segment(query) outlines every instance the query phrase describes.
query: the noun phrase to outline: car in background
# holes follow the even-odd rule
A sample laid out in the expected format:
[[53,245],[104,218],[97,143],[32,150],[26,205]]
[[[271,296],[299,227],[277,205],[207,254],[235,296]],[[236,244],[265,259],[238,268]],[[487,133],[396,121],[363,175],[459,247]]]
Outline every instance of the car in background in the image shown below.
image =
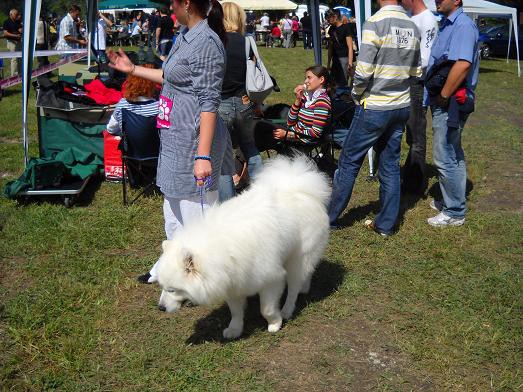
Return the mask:
[[[507,53],[509,34],[509,24],[503,25],[487,26],[479,29],[480,53],[482,58],[501,57],[505,57]],[[520,52],[519,58],[523,60],[523,32],[520,26],[518,33],[518,37]],[[516,58],[516,43],[513,31],[512,32],[510,51],[510,58]]]

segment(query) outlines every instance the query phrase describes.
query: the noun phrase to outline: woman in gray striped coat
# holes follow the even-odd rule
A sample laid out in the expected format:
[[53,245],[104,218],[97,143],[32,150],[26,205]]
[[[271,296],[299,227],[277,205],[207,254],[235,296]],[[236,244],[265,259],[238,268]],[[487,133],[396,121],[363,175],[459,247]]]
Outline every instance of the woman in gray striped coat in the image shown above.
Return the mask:
[[[164,214],[166,237],[170,240],[177,228],[191,220],[201,216],[204,209],[216,202],[218,197],[217,186],[220,174],[232,174],[233,169],[231,141],[227,129],[217,113],[220,102],[221,89],[225,70],[225,51],[223,43],[225,39],[225,30],[223,26],[223,11],[217,0],[173,0],[172,7],[178,21],[185,26],[181,31],[161,70],[153,70],[134,65],[121,49],[118,53],[107,51],[112,68],[154,81],[162,84],[157,123],[160,130],[161,145],[157,175],[157,183],[164,196],[163,210]],[[156,263],[149,273],[139,276],[138,280],[143,283],[157,282]]]

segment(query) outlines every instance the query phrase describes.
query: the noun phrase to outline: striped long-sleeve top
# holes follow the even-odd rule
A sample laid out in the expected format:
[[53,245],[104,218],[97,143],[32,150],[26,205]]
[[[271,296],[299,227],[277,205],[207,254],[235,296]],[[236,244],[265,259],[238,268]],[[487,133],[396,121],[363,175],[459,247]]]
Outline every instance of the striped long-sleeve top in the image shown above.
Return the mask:
[[410,106],[410,77],[421,77],[420,42],[420,34],[416,26],[410,19],[402,6],[383,6],[379,11],[368,19],[363,26],[362,39],[356,70],[352,95],[355,100],[361,102],[365,108],[373,110],[393,110]]
[[158,101],[152,98],[138,97],[137,102],[130,102],[123,98],[118,102],[107,126],[107,131],[112,134],[120,135],[122,130],[122,110],[125,109],[144,117],[148,117],[157,116],[158,112]]
[[326,92],[322,92],[307,108],[305,104],[306,100],[304,97],[298,105],[293,104],[288,114],[287,125],[290,131],[287,136],[288,139],[296,139],[304,143],[311,143],[320,138],[330,118],[331,106],[330,98]]

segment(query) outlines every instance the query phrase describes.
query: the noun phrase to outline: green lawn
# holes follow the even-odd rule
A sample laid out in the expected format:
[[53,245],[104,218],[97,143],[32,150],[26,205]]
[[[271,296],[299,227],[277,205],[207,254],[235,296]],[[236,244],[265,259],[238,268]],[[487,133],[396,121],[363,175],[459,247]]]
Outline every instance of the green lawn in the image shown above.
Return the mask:
[[[268,334],[254,298],[247,313],[246,332],[241,340],[225,342],[219,338],[230,318],[227,308],[191,307],[170,315],[157,310],[159,287],[137,284],[134,278],[157,259],[164,236],[160,197],[147,198],[128,208],[121,206],[121,185],[103,182],[86,194],[76,207],[68,209],[58,202],[44,201],[22,205],[0,198],[0,390],[128,391],[159,390],[201,391],[304,390],[482,391],[521,390],[523,383],[522,327],[523,169],[523,79],[517,78],[514,61],[492,60],[482,62],[476,111],[470,117],[463,136],[470,183],[469,210],[466,226],[441,230],[429,227],[425,219],[433,215],[426,199],[403,199],[400,232],[387,240],[363,229],[363,220],[376,214],[379,184],[365,182],[366,166],[362,170],[346,215],[347,228],[333,233],[324,260],[314,276],[311,293],[300,299],[299,313],[277,334]],[[23,168],[20,139],[21,87],[9,89],[0,104],[0,185],[18,176]],[[291,102],[293,86],[303,81],[303,70],[313,62],[311,51],[260,48],[262,56],[283,90],[270,96],[269,102]],[[30,102],[31,153],[37,155],[36,117],[33,95]],[[431,196],[437,190],[435,177],[430,178]]]

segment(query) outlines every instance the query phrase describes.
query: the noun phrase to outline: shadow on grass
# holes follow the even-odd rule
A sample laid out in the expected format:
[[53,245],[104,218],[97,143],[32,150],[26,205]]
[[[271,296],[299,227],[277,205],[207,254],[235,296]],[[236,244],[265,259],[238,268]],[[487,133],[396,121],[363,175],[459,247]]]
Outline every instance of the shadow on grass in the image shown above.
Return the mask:
[[369,216],[370,213],[377,214],[380,208],[379,201],[375,200],[365,205],[359,206],[355,208],[349,208],[349,210],[337,220],[337,224],[339,228],[350,227],[355,223]]
[[[442,200],[442,196],[439,184],[439,182],[435,182],[430,188],[427,193],[428,195],[436,200]],[[435,166],[431,164],[427,164],[427,178],[433,177],[438,178],[438,171]],[[467,177],[466,184],[466,196],[467,200],[474,187],[473,182]]]
[[494,73],[498,73],[505,72],[505,71],[497,69],[490,68],[480,67],[479,72],[481,74]]
[[72,196],[72,204],[67,206],[76,206],[83,207],[91,204],[97,191],[100,189],[102,181],[104,180],[103,176],[98,175],[91,178],[82,192],[77,195],[66,195],[62,194],[54,195],[39,195],[23,196],[16,199],[20,207],[35,204],[40,205],[46,203],[58,205],[65,204],[64,199],[67,196]]
[[[334,263],[327,260],[322,260],[315,272],[311,284],[311,288],[308,294],[299,296],[296,305],[296,309],[293,317],[295,317],[310,303],[318,302],[330,296],[342,283],[346,270],[343,266]],[[195,325],[195,332],[187,339],[186,343],[198,345],[208,342],[229,342],[221,336],[223,329],[227,327],[230,321],[230,313],[227,305],[225,304],[219,308],[214,310],[208,315],[202,319],[198,320]],[[250,336],[255,332],[259,330],[266,330],[267,326],[266,320],[261,316],[260,309],[259,296],[248,297],[247,307],[245,313],[245,319],[244,330],[240,339],[244,339]],[[282,297],[282,305],[286,297],[286,291]]]

